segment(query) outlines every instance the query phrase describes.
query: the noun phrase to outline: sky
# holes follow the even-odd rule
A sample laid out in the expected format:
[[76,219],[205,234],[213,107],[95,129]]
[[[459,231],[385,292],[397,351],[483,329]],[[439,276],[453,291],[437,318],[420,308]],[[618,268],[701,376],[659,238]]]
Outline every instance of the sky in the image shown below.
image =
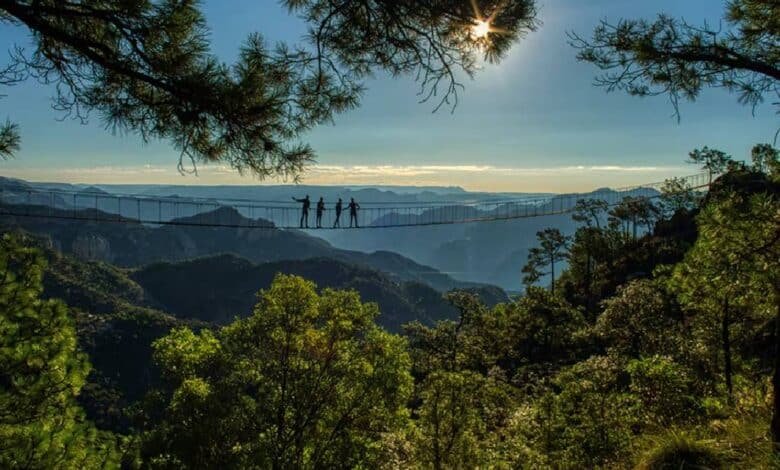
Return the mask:
[[[595,67],[576,61],[576,52],[566,42],[567,30],[588,36],[600,19],[651,18],[661,11],[699,24],[705,20],[717,23],[725,6],[722,0],[661,0],[640,2],[624,0],[540,0],[540,29],[517,43],[502,64],[484,66],[473,81],[466,82],[457,109],[433,112],[434,103],[419,103],[414,77],[389,78],[381,75],[369,81],[360,108],[335,117],[335,123],[321,126],[302,137],[317,150],[317,164],[302,175],[305,184],[460,186],[471,191],[544,192],[583,191],[605,186],[624,187],[697,172],[685,162],[688,151],[708,145],[733,154],[738,159],[746,159],[753,144],[772,141],[779,122],[769,103],[754,110],[738,104],[736,97],[718,89],[705,92],[696,103],[682,103],[682,120],[678,122],[667,97],[635,98],[594,87]],[[30,180],[93,184],[105,183],[190,184],[279,184],[279,180],[260,181],[224,166],[200,167],[198,176],[177,173],[178,152],[165,142],[144,142],[136,135],[115,135],[103,128],[97,114],[86,125],[64,117],[51,109],[52,90],[30,81],[0,91],[0,119],[10,118],[21,126],[22,148],[14,159],[0,162],[0,175]],[[240,45],[249,33],[260,31],[268,41],[299,41],[306,26],[272,0],[206,0],[202,3],[211,30],[213,52],[225,62],[233,62]],[[0,45],[29,45],[28,33],[20,27],[0,25]]]

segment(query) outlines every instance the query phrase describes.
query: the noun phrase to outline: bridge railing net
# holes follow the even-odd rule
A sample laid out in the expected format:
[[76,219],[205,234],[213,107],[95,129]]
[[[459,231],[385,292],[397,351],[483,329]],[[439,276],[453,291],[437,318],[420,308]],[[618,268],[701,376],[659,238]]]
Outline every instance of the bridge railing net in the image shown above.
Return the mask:
[[[587,193],[560,194],[543,197],[514,197],[468,200],[419,202],[362,202],[356,217],[352,217],[346,201],[337,226],[333,201],[328,201],[319,228],[317,224],[316,198],[312,200],[307,218],[302,216],[301,204],[293,201],[263,201],[228,199],[206,199],[79,192],[51,189],[9,188],[0,186],[0,215],[11,216],[139,224],[274,229],[320,228],[324,229],[379,228],[444,225],[528,218],[571,213],[579,199],[601,199],[611,206],[617,205],[627,197],[654,199],[659,197],[664,181]],[[709,174],[698,174],[680,178],[688,190],[705,190],[709,183]]]

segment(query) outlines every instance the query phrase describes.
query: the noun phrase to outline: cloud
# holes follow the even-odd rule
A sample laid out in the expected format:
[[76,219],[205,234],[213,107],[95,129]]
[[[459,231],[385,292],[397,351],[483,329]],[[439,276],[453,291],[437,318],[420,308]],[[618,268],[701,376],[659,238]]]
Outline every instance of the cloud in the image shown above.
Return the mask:
[[643,166],[622,166],[613,165],[609,166],[591,166],[587,167],[583,166],[571,167],[566,167],[573,170],[582,171],[595,171],[618,172],[651,172],[668,171],[671,169],[680,169],[683,167],[665,167]]
[[[608,165],[574,165],[559,167],[505,167],[489,165],[346,165],[324,164],[311,166],[303,175],[302,183],[314,185],[371,185],[460,186],[466,189],[480,191],[523,192],[555,192],[584,191],[603,186],[619,187],[659,181],[665,178],[692,173],[691,167]],[[180,174],[174,166],[162,166],[146,164],[137,166],[104,166],[84,168],[14,168],[7,176],[37,181],[95,184],[132,184],[241,185],[290,183],[284,180],[274,179],[261,181],[249,175],[242,176],[227,165],[199,165],[197,176],[193,174]]]
[[463,165],[405,165],[401,166],[391,165],[354,165],[350,166],[346,165],[314,165],[309,170],[310,174],[336,175],[337,174],[367,176],[410,176],[433,175],[440,173],[483,173],[497,170],[491,166]]
[[[37,170],[43,174],[50,171],[61,174],[67,178],[84,175],[89,176],[117,176],[122,175],[126,176],[150,174],[163,174],[168,172],[169,170],[163,167],[158,167],[147,164],[140,166],[104,166],[81,168],[43,169]],[[36,170],[29,170],[34,172]]]
[[335,175],[333,174],[363,176],[414,176],[444,174],[448,173],[518,175],[554,174],[569,173],[606,172],[643,172],[647,173],[658,172],[682,171],[684,167],[630,166],[609,165],[605,166],[587,166],[583,165],[575,166],[535,168],[509,167],[500,167],[488,165],[377,165],[372,166],[360,165],[314,165],[309,170],[309,174]]

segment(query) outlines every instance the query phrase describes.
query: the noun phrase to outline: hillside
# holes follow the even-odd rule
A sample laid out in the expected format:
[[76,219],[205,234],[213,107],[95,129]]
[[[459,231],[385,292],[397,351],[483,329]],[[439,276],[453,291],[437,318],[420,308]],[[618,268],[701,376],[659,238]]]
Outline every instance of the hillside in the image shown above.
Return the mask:
[[[231,254],[177,263],[158,263],[134,271],[131,276],[160,308],[180,318],[188,318],[223,324],[250,314],[256,300],[255,293],[268,287],[277,273],[294,274],[315,282],[320,288],[353,289],[359,292],[363,300],[377,303],[380,309],[379,324],[392,331],[399,331],[402,324],[414,321],[430,324],[437,320],[456,317],[457,313],[444,299],[441,293],[424,284],[413,282],[396,282],[381,272],[331,259],[321,258],[255,264]],[[490,290],[476,290],[482,299],[491,304],[506,300],[506,296],[498,297]]]
[[[182,262],[160,262],[130,270],[117,267],[101,261],[85,261],[73,256],[59,253],[49,239],[36,236],[35,244],[43,249],[49,264],[44,280],[45,295],[50,298],[61,298],[77,312],[99,323],[118,314],[130,316],[154,316],[212,324],[225,323],[250,313],[258,291],[269,286],[276,274],[281,273],[298,275],[313,281],[322,288],[355,289],[365,301],[378,303],[381,313],[377,323],[397,332],[405,322],[418,321],[427,324],[457,315],[455,310],[446,302],[442,293],[426,284],[414,281],[402,281],[379,270],[324,257],[255,264],[246,259],[230,254],[199,258]],[[462,289],[474,293],[488,306],[509,300],[504,292],[494,287],[468,286]],[[394,260],[404,266],[403,258],[389,253],[377,253],[376,257],[388,265]]]
[[[15,213],[44,213],[52,217],[42,218],[6,215],[0,216],[0,228],[10,229],[19,228],[32,233],[49,237],[57,250],[88,260],[97,260],[123,267],[138,267],[161,261],[173,262],[228,253],[259,263],[325,257],[382,271],[400,282],[423,282],[442,292],[458,288],[483,288],[487,286],[459,281],[430,267],[387,251],[371,253],[339,249],[324,240],[296,230],[271,230],[272,223],[261,219],[250,220],[231,208],[221,208],[193,216],[173,220],[184,224],[212,220],[228,220],[245,227],[208,227],[181,225],[149,226],[125,217],[122,223],[96,222],[88,219],[94,217],[94,210],[67,210],[37,206],[17,205],[7,207]],[[102,214],[101,217],[118,220],[116,215]],[[86,220],[70,220],[74,215]],[[495,287],[496,296],[502,295]]]
[[[196,330],[231,321],[235,316],[244,316],[250,313],[259,289],[268,287],[277,272],[297,274],[313,280],[323,287],[356,289],[364,300],[378,303],[381,312],[378,322],[390,330],[399,331],[402,323],[417,320],[430,325],[436,320],[455,317],[457,313],[443,298],[441,293],[424,284],[409,282],[398,283],[378,271],[324,258],[301,261],[282,261],[257,265],[232,255],[223,255],[180,263],[159,263],[135,270],[122,269],[100,261],[85,261],[57,252],[47,239],[29,239],[43,251],[48,263],[44,278],[44,297],[64,300],[76,320],[80,347],[87,353],[93,366],[80,400],[90,418],[101,428],[125,432],[131,426],[126,408],[141,400],[147,391],[159,385],[159,371],[152,361],[151,344],[175,327],[188,326]],[[498,296],[494,289],[475,289],[482,299],[491,304],[507,300],[502,291]]]
[[101,262],[85,262],[57,252],[46,245],[45,241],[38,240],[32,242],[41,248],[48,262],[43,281],[45,298],[63,299],[76,321],[79,346],[90,358],[92,370],[79,398],[90,419],[103,429],[126,431],[130,424],[125,408],[143,398],[147,391],[159,385],[159,371],[152,361],[152,342],[169,333],[172,328],[186,326],[197,329],[207,326],[203,322],[179,319],[164,312],[149,307],[146,294],[140,286],[127,276],[125,271]]

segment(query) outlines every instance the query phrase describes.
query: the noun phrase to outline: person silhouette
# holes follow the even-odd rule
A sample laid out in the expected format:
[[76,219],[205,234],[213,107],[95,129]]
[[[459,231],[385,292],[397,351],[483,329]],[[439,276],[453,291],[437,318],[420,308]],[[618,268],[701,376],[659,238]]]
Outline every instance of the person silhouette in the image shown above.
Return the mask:
[[343,204],[342,200],[340,197],[335,207],[335,221],[333,227],[334,228],[340,228],[340,217],[342,212]]
[[358,209],[360,209],[360,205],[355,202],[354,198],[351,198],[351,201],[348,206],[350,210],[350,228],[354,227],[353,226],[353,220],[354,222],[355,228],[359,228],[357,213]]
[[308,228],[308,217],[310,205],[310,199],[308,194],[302,199],[298,199],[294,197],[292,198],[294,201],[302,203],[302,209],[300,223],[300,228],[304,228],[304,222],[305,224],[305,228]]
[[322,216],[324,211],[326,210],[324,200],[321,196],[317,204],[316,211],[316,227],[318,228],[322,228]]

